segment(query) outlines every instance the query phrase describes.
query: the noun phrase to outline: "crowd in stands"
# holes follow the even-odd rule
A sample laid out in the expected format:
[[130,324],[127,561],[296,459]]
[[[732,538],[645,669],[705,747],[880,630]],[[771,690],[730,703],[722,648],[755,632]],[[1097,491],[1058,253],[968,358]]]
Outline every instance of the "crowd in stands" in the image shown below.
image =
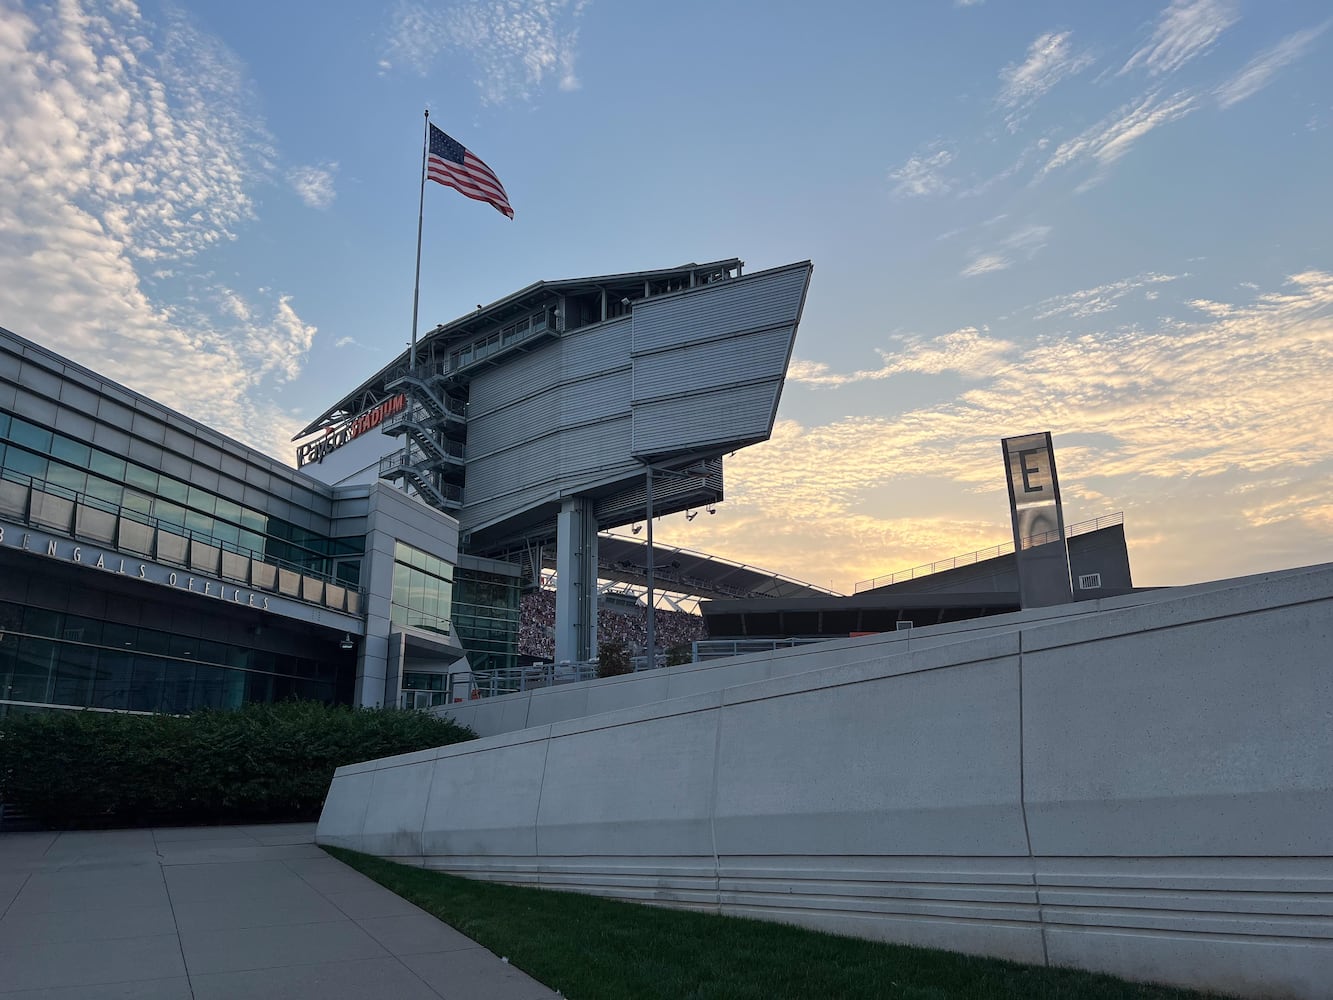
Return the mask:
[[[555,591],[543,589],[527,593],[522,597],[520,620],[519,653],[549,660],[554,658]],[[647,646],[647,614],[644,605],[634,609],[602,606],[598,612],[598,644],[617,641],[623,642],[632,655],[640,655]],[[659,609],[655,617],[655,645],[660,653],[708,637],[702,616],[682,612]]]

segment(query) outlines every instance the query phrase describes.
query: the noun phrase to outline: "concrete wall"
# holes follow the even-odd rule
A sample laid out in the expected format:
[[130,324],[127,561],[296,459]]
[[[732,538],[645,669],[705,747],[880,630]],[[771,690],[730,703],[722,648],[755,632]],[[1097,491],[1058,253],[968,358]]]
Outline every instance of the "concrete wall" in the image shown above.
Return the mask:
[[864,641],[862,662],[831,662],[857,653],[856,642],[819,645],[788,654],[787,674],[339,769],[320,820],[318,840],[470,875],[785,921],[856,935],[1115,973],[1253,996],[1329,997],[1333,976],[1333,668],[1333,565],[1169,592],[1075,616],[1011,616],[937,644]]

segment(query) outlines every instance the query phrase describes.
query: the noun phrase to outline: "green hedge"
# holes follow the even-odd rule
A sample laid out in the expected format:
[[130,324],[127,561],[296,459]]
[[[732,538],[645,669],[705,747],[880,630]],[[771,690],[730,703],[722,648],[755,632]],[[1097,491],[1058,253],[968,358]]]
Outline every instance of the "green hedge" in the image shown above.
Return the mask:
[[0,799],[52,828],[313,820],[317,818],[336,766],[453,743],[476,737],[470,729],[422,713],[396,710],[350,710],[307,701],[250,705],[231,711],[203,711],[187,716],[144,716],[68,710],[0,719]]

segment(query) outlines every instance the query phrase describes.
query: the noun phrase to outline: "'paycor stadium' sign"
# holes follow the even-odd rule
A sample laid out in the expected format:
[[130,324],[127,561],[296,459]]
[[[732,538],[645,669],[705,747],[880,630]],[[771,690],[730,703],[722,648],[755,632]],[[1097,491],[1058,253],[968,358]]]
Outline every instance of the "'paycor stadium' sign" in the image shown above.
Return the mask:
[[320,462],[329,454],[345,445],[367,431],[379,426],[385,419],[406,409],[407,399],[405,394],[400,393],[365,411],[338,428],[328,430],[323,438],[300,446],[297,450],[297,467]]

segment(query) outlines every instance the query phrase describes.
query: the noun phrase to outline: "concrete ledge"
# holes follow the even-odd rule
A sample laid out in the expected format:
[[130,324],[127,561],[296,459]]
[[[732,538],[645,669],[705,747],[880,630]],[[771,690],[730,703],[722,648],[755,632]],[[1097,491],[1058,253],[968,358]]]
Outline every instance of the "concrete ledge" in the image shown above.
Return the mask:
[[1333,693],[1333,567],[1325,566],[1002,617],[976,623],[738,658],[712,668],[664,671],[535,692],[475,708],[478,717],[546,719],[541,726],[417,754],[338,769],[318,831],[318,839],[474,877],[776,920],[875,938],[1096,970],[1251,996],[1327,997],[1333,978]]

